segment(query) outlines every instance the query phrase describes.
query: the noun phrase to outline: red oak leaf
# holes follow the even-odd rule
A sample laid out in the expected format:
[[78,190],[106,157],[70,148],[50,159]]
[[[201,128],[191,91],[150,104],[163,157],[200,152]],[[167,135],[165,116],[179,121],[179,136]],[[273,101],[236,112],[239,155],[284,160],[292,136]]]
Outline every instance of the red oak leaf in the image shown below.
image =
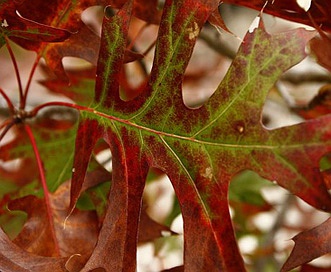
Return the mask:
[[[129,101],[123,101],[119,96],[120,73],[123,66],[128,29],[133,7],[132,1],[128,1],[114,17],[104,19],[94,98],[91,108],[83,108],[77,136],[71,192],[71,209],[75,205],[83,185],[81,176],[85,174],[94,145],[101,138],[107,142],[112,153],[112,183],[109,195],[109,204],[95,250],[82,271],[86,272],[98,268],[108,271],[135,271],[135,254],[142,195],[149,167],[159,168],[169,176],[178,199],[184,220],[184,268],[189,271],[205,271],[217,269],[227,271],[244,271],[244,264],[236,243],[228,207],[228,186],[234,176],[241,171],[249,169],[269,180],[275,180],[282,186],[319,209],[331,210],[331,199],[319,170],[319,162],[322,156],[331,151],[331,138],[330,115],[289,127],[272,130],[266,129],[261,123],[262,108],[269,90],[282,73],[306,57],[305,46],[314,34],[303,29],[272,35],[265,32],[262,24],[252,33],[247,34],[242,45],[227,74],[212,97],[198,109],[188,109],[183,104],[181,87],[185,71],[201,28],[218,5],[218,1],[168,0],[165,4],[149,83],[137,97]],[[112,258],[107,255],[109,251],[114,252]]]

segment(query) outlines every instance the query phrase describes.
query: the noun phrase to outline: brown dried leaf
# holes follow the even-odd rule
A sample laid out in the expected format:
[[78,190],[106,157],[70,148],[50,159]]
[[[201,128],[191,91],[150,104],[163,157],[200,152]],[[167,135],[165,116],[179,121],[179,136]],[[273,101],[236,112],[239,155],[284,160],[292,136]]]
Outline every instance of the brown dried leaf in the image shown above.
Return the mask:
[[58,272],[68,272],[65,268],[66,258],[62,258],[46,257],[38,256],[27,252],[20,248],[11,241],[3,231],[0,227],[0,245],[1,243],[0,252],[0,271],[7,272],[43,272],[47,271]]
[[75,210],[66,221],[69,202],[69,191],[70,183],[66,182],[60,186],[54,194],[50,194],[51,202],[51,206],[53,209],[53,220],[52,224],[54,224],[57,241],[53,241],[52,236],[52,228],[51,223],[48,217],[44,200],[31,195],[12,201],[9,205],[9,209],[21,210],[27,212],[28,219],[19,235],[15,238],[14,243],[29,252],[44,256],[57,256],[57,248],[59,248],[61,256],[70,256],[73,254],[89,255],[93,250],[97,238],[98,230],[97,217],[95,211],[83,211]]
[[318,63],[330,71],[331,71],[331,40],[328,36],[324,35],[322,36],[313,38],[310,42],[310,47],[313,53],[317,59]]

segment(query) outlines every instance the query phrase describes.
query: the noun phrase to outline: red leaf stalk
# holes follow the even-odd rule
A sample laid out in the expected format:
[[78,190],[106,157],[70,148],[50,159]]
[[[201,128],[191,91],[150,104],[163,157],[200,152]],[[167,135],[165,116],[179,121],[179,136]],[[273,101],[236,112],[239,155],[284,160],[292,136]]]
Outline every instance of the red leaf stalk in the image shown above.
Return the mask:
[[10,99],[4,91],[0,88],[0,93],[5,100],[9,109],[12,114],[15,114],[15,108]]
[[53,218],[53,213],[50,202],[49,193],[49,192],[46,181],[45,174],[42,162],[38,148],[36,143],[35,138],[31,129],[28,125],[24,125],[25,129],[29,137],[31,144],[33,148],[37,163],[41,182],[43,188],[44,194],[44,198],[46,206],[47,214],[50,225],[51,232],[52,234],[52,238],[54,242],[55,250],[55,251],[59,257],[60,255],[60,250],[57,241],[54,223]]
[[10,45],[9,39],[6,36],[5,38],[6,42],[6,46],[11,58],[14,68],[18,84],[19,89],[20,103],[20,109],[24,109],[23,91],[22,84],[19,71],[18,65],[13,51]]
[[24,91],[23,96],[23,101],[21,102],[22,106],[22,108],[25,108],[27,98],[29,90],[32,80],[33,77],[37,67],[38,67],[39,62],[41,57],[39,53],[31,69],[27,83],[27,84]]

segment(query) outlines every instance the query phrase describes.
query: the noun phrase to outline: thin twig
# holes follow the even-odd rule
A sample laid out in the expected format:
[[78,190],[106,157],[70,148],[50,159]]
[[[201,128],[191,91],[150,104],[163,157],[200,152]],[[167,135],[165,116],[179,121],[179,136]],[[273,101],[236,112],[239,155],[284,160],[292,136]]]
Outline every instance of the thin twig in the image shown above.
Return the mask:
[[317,83],[331,83],[331,78],[330,74],[315,73],[307,72],[305,73],[285,73],[281,78],[282,81],[285,81],[290,83],[296,85],[304,83],[316,82]]
[[146,56],[151,50],[155,45],[156,44],[156,40],[154,40],[150,45],[143,53],[144,56]]
[[[274,223],[270,231],[266,234],[262,243],[259,249],[260,250],[266,250],[271,247],[273,246],[275,237],[280,228],[283,226],[285,218],[290,206],[295,200],[295,199],[294,195],[290,194],[289,194],[285,200],[281,205],[281,207],[278,213]],[[267,258],[260,258],[255,262],[253,271],[261,272],[265,271],[267,260],[268,262]]]
[[236,51],[231,48],[228,46],[226,46],[226,44],[218,39],[217,40],[210,37],[206,32],[202,31],[199,36],[199,40],[200,39],[205,42],[208,46],[216,52],[230,59],[234,59],[236,55]]

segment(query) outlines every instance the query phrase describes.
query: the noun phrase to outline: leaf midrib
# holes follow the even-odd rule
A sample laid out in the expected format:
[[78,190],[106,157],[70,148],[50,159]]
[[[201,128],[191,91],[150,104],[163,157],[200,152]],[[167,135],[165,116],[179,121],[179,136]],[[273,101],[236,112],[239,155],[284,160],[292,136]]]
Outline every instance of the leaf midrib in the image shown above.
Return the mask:
[[[173,134],[151,128],[141,125],[132,122],[128,120],[106,114],[90,108],[81,108],[81,112],[82,111],[93,113],[86,118],[96,119],[95,115],[112,121],[117,122],[122,124],[133,128],[160,136],[173,138],[184,141],[187,141],[199,144],[218,147],[226,148],[243,149],[263,149],[267,150],[286,149],[302,148],[303,145],[315,146],[324,145],[330,142],[331,144],[331,139],[328,141],[323,141],[309,142],[308,144],[302,143],[290,144],[280,145],[258,144],[241,144],[223,143],[201,140],[191,137]],[[268,132],[268,129],[264,129],[263,127],[261,128]],[[101,121],[97,119],[97,121]]]

